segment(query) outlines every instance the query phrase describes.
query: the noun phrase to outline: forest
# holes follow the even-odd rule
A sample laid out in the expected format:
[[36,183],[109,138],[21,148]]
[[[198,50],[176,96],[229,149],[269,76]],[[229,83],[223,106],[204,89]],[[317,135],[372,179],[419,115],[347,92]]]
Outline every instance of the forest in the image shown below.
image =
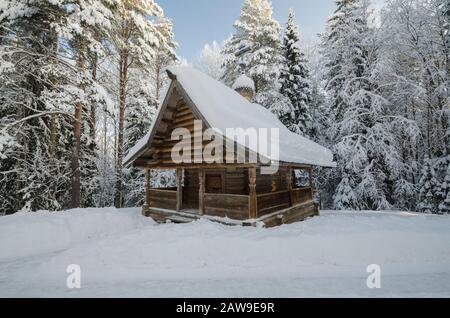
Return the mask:
[[[304,43],[293,11],[286,12],[286,21],[277,21],[273,15],[272,3],[268,0],[244,0],[230,37],[204,46],[197,60],[187,62],[177,55],[177,44],[172,22],[155,0],[1,0],[0,5],[0,215],[19,211],[58,210],[81,207],[134,207],[144,204],[145,179],[142,171],[123,165],[123,160],[129,149],[148,132],[169,81],[164,70],[170,65],[188,63],[229,86],[242,74],[252,77],[257,91],[252,100],[272,111],[289,129],[331,149],[337,163],[336,169],[316,169],[317,199],[323,208],[338,210],[400,210],[450,215],[450,2],[446,0],[386,0],[383,8],[375,12],[369,0],[337,0],[335,7],[316,43]],[[154,186],[171,186],[175,181],[172,171],[156,171],[153,177]]]

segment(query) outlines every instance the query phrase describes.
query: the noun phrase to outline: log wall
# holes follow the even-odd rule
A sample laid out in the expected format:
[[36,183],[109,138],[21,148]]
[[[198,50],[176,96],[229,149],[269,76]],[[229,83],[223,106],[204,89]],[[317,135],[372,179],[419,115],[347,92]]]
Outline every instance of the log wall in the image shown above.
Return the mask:
[[245,220],[249,218],[249,197],[246,195],[218,194],[205,194],[204,197],[205,214],[213,216],[226,217],[233,219],[240,220]]
[[258,218],[259,217],[281,210],[288,208],[290,205],[290,191],[279,191],[279,192],[257,195]]
[[292,190],[291,198],[292,202],[292,205],[294,205],[305,202],[312,201],[313,199],[312,193],[312,189],[308,187],[306,188],[297,188]]
[[176,210],[177,204],[177,193],[176,189],[151,189],[147,191],[149,191],[150,201],[150,207],[160,208],[167,209]]

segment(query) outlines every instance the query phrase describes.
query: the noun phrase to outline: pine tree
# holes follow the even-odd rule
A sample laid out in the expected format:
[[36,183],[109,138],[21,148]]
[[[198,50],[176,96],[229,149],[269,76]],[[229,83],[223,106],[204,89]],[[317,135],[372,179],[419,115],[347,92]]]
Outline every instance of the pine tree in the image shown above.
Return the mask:
[[419,189],[419,203],[417,207],[417,211],[424,213],[436,213],[436,199],[438,188],[438,181],[437,183],[435,172],[431,163],[429,159],[426,159],[424,162],[421,175],[421,178],[418,185]]
[[[157,109],[158,103],[152,93],[148,88],[149,77],[142,77],[142,72],[138,69],[130,69],[130,89],[127,95],[128,102],[125,117],[125,154],[148,132]],[[124,206],[128,207],[141,206],[145,197],[145,176],[142,170],[131,167],[124,170]]]
[[352,179],[351,175],[344,175],[341,182],[339,184],[334,195],[334,207],[338,210],[359,210],[358,198],[355,192],[355,184]]
[[173,27],[172,22],[168,19],[164,17],[159,17],[155,25],[155,26],[163,40],[164,44],[156,50],[156,55],[151,66],[154,77],[151,78],[151,82],[154,83],[154,96],[159,103],[160,99],[165,97],[161,96],[161,92],[164,86],[168,84],[169,80],[165,71],[167,67],[175,63],[178,59],[175,50],[178,44],[174,39]]
[[215,41],[211,44],[206,44],[203,48],[195,64],[197,68],[206,74],[217,80],[221,79],[223,75],[223,71],[222,67],[224,62],[224,57],[222,53],[222,49],[220,45]]
[[[67,169],[68,155],[67,138],[51,138],[51,117],[57,118],[54,129],[59,129],[62,134],[66,133],[70,123],[66,96],[70,95],[70,84],[74,74],[70,68],[57,57],[57,28],[61,26],[67,14],[65,8],[51,1],[9,1],[2,6],[3,11],[0,17],[0,28],[4,37],[1,41],[0,82],[0,104],[1,130],[14,138],[14,143],[10,147],[8,152],[0,162],[0,192],[2,193],[1,208],[8,213],[24,210],[48,209],[53,210],[61,208],[69,196],[70,173]],[[11,65],[6,69],[3,65]]]
[[[89,172],[83,176],[86,177],[91,176],[90,172],[94,172],[95,167],[94,150],[96,145],[89,145],[95,141],[89,141],[89,137],[84,138],[83,134],[84,128],[89,128],[89,117],[85,115],[87,113],[89,105],[89,90],[95,90],[95,83],[92,77],[93,73],[88,73],[88,67],[89,55],[93,52],[94,54],[102,48],[98,34],[109,32],[111,26],[112,12],[109,10],[110,0],[72,0],[66,3],[68,15],[59,31],[60,35],[66,37],[71,45],[71,49],[75,51],[74,57],[79,74],[78,81],[78,88],[82,98],[77,101],[74,106],[73,136],[72,149],[72,166],[71,207],[76,208],[82,206],[82,171]],[[89,191],[87,204],[92,204],[91,197],[94,191]],[[83,139],[89,144],[83,152]],[[89,182],[84,182],[88,189],[92,188]],[[77,9],[74,10],[70,9],[71,6]]]
[[[327,92],[330,97],[331,109],[336,116],[335,121],[341,121],[343,114],[343,103],[341,93],[344,87],[346,76],[345,61],[345,50],[348,46],[356,44],[353,42],[345,43],[346,39],[345,36],[348,36],[350,31],[355,31],[358,29],[350,30],[353,27],[357,27],[351,22],[355,22],[354,10],[358,0],[336,0],[336,9],[333,15],[328,21],[327,26],[327,30],[322,36],[322,42],[321,44],[323,49],[322,53],[327,70],[326,85]],[[359,27],[360,29],[360,23],[358,23]]]
[[338,1],[338,9],[330,21],[328,36],[324,37],[323,47],[327,70],[326,74],[328,98],[328,102],[331,112],[331,125],[328,131],[332,149],[336,156],[338,168],[334,170],[329,185],[336,187],[335,200],[338,196],[344,174],[351,178],[354,192],[358,201],[356,208],[373,210],[390,209],[392,202],[393,182],[398,179],[398,174],[405,167],[400,157],[396,132],[405,120],[399,116],[389,116],[388,105],[381,94],[380,85],[380,74],[383,68],[377,34],[369,25],[368,1]]
[[288,113],[282,114],[281,119],[284,124],[292,131],[300,134],[306,136],[310,134],[312,126],[312,121],[309,106],[311,102],[311,93],[309,77],[309,73],[305,56],[300,50],[299,43],[299,34],[297,28],[294,23],[294,12],[290,11],[283,41],[282,54],[284,58],[283,65],[280,76],[281,88],[280,93],[288,98],[292,106],[292,110]]
[[450,214],[450,164],[447,169],[446,175],[441,185],[440,190],[438,193],[438,213],[441,214]]
[[[245,0],[239,19],[234,24],[235,32],[230,39],[225,42],[223,53],[225,56],[223,81],[231,87],[236,79],[243,74],[252,78],[255,84],[256,90],[255,101],[277,113],[290,110],[284,105],[279,103],[280,99],[279,89],[277,86],[279,75],[279,66],[281,58],[280,53],[280,25],[272,16],[273,11],[269,0]],[[277,101],[278,105],[274,105]]]
[[163,16],[162,10],[154,1],[144,1],[122,0],[114,10],[113,27],[113,43],[118,54],[119,86],[119,100],[118,123],[116,179],[115,206],[119,208],[123,206],[124,201],[123,182],[123,159],[125,152],[124,138],[125,134],[127,99],[127,92],[129,88],[129,72],[132,67],[141,67],[142,70],[150,70],[159,51],[163,49],[172,50],[167,41],[167,37],[162,32],[159,23]]
[[[8,97],[0,101],[0,110],[7,126],[0,129],[14,136],[16,146],[10,147],[10,152],[6,159],[0,163],[0,171],[6,185],[12,187],[7,191],[12,192],[7,199],[7,211],[48,209],[55,210],[69,207],[71,197],[70,192],[77,192],[81,201],[81,187],[87,189],[95,187],[90,181],[97,176],[90,173],[88,162],[94,162],[94,154],[88,152],[92,142],[81,133],[83,127],[87,122],[83,116],[77,121],[73,120],[73,114],[77,104],[86,106],[91,101],[100,104],[105,101],[98,93],[99,88],[89,74],[85,73],[74,61],[86,53],[83,47],[92,50],[99,42],[92,39],[93,27],[102,28],[108,24],[108,11],[104,1],[59,1],[10,1],[3,7],[1,27],[8,41],[2,41],[1,58],[7,61],[19,61],[11,68],[1,72],[0,90]],[[74,158],[72,148],[77,150],[74,162],[82,169],[70,167],[70,161]],[[73,176],[83,170],[75,187],[71,186]],[[75,137],[73,126],[80,124],[80,138]],[[90,194],[86,193],[84,204],[91,205]],[[75,143],[81,147],[71,147]]]

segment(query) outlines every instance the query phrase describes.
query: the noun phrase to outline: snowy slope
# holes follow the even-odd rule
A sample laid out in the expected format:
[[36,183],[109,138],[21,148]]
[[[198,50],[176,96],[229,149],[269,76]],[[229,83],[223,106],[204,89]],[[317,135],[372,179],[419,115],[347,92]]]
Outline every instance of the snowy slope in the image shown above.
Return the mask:
[[[380,297],[404,296],[411,297],[436,296],[450,296],[450,217],[389,212],[323,212],[322,216],[304,222],[272,229],[232,227],[204,221],[181,225],[172,224],[160,225],[140,216],[138,209],[125,211],[107,210],[69,211],[56,216],[48,213],[24,214],[0,218],[0,296],[116,297],[313,297],[359,296]],[[82,288],[78,290],[66,289],[66,267],[70,264],[80,264],[82,271]],[[380,264],[382,271],[382,288],[378,290],[368,289],[366,267],[371,264]]]

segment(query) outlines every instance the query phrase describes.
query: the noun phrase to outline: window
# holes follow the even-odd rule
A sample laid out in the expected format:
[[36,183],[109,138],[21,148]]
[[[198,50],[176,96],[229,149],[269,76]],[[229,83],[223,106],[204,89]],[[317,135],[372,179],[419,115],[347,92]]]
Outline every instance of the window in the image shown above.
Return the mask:
[[310,176],[308,171],[303,169],[295,169],[295,186],[298,187],[302,188],[303,187],[310,187]]

